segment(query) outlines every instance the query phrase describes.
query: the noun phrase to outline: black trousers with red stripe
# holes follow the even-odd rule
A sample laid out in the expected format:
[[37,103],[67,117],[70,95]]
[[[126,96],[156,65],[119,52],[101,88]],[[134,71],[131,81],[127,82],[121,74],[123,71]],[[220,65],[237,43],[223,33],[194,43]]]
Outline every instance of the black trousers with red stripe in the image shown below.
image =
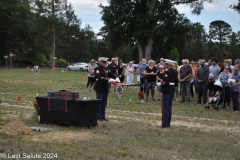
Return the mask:
[[163,129],[165,127],[170,127],[171,120],[172,114],[172,106],[174,95],[175,94],[162,94],[162,125]]

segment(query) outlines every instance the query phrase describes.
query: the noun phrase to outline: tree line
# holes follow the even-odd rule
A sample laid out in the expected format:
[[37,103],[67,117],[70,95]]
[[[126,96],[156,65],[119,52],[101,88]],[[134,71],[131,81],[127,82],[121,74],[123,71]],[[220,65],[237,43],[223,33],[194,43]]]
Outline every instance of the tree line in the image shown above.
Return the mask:
[[[237,59],[240,52],[240,32],[232,32],[231,26],[222,20],[217,20],[210,23],[208,33],[201,23],[192,23],[184,14],[180,14],[176,8],[176,5],[183,4],[188,4],[192,9],[192,13],[199,15],[204,7],[202,3],[206,1],[211,2],[211,0],[113,0],[109,0],[109,6],[98,5],[102,11],[102,20],[104,24],[99,33],[94,33],[90,25],[81,26],[82,22],[75,13],[72,4],[65,0],[1,0],[0,4],[0,55],[1,59],[0,63],[3,67],[5,63],[4,55],[5,56],[12,52],[16,55],[16,63],[46,65],[50,67],[60,64],[65,66],[71,63],[82,61],[88,62],[92,58],[96,58],[100,56],[113,57],[118,56],[125,62],[134,60],[136,62],[143,58],[152,59],[158,61],[160,57],[178,60],[185,58],[192,60],[197,60],[202,58],[209,59],[214,56],[218,56],[220,60],[226,58]],[[239,3],[230,7],[239,12]],[[53,57],[58,57],[56,62]]]
[[67,2],[67,0],[34,0],[36,1],[28,0],[2,0],[0,3],[0,48],[1,64],[4,65],[5,61],[4,56],[9,54],[9,52],[13,52],[17,63],[45,65],[51,67],[55,64],[53,57],[58,59],[55,63],[64,63],[66,64],[81,61],[87,61],[93,57],[97,57],[106,53],[106,49],[103,41],[97,39],[97,35],[92,30],[91,25],[81,26],[81,21],[77,16],[74,11],[72,4]]

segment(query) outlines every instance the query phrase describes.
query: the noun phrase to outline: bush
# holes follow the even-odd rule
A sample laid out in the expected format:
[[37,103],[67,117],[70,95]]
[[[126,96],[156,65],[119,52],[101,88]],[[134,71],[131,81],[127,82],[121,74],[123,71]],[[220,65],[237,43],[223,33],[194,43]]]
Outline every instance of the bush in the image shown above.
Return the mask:
[[66,60],[64,59],[57,59],[56,62],[56,66],[61,66],[62,67],[66,66]]

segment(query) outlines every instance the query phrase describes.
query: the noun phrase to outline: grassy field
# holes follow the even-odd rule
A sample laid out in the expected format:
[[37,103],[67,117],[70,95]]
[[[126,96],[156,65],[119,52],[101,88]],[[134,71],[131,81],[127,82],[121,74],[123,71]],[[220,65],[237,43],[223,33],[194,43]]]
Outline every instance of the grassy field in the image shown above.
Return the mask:
[[[28,126],[39,126],[53,128],[54,130],[46,132],[34,132],[30,134],[9,135],[4,133],[0,133],[0,153],[7,153],[11,155],[27,153],[37,154],[52,153],[57,154],[57,159],[65,160],[76,159],[80,160],[89,159],[97,160],[128,159],[164,159],[236,159],[240,159],[240,117],[239,113],[234,113],[229,109],[220,109],[217,111],[212,108],[205,110],[203,105],[196,105],[196,96],[192,99],[191,103],[180,104],[179,102],[174,101],[173,106],[173,114],[171,128],[159,128],[161,117],[161,107],[159,101],[150,101],[146,103],[139,102],[137,94],[139,89],[136,87],[124,87],[124,92],[121,100],[117,100],[117,95],[110,92],[107,107],[107,114],[108,122],[98,122],[98,126],[90,129],[80,129],[74,126],[64,126],[49,124],[38,124],[37,117],[34,113],[35,111],[31,105],[37,92],[41,95],[47,95],[48,90],[56,90],[65,89],[73,91],[79,91],[80,97],[86,97],[95,98],[95,93],[86,88],[87,76],[87,72],[66,72],[62,73],[59,67],[54,73],[47,69],[42,68],[40,74],[36,74],[23,68],[8,70],[0,67],[0,127],[14,119],[19,118]],[[21,97],[20,102],[16,101],[17,96]]]

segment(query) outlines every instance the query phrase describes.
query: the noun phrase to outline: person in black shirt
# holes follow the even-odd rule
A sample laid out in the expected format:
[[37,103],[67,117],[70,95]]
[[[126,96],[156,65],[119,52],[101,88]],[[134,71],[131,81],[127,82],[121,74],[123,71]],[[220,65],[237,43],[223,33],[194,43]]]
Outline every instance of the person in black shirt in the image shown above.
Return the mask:
[[[115,58],[112,58],[111,60],[112,64],[111,62],[108,66],[108,68],[111,72],[112,73],[116,76],[117,76],[118,68],[118,66],[115,62]],[[116,93],[116,86],[114,86],[114,89],[113,93]]]
[[144,74],[145,75],[147,84],[146,85],[146,101],[148,101],[149,91],[150,89],[151,91],[152,100],[156,100],[154,98],[154,89],[156,81],[156,77],[157,71],[158,70],[157,67],[154,66],[154,64],[153,60],[149,60],[148,65],[145,69]]
[[118,71],[118,75],[121,83],[123,83],[125,78],[125,74],[124,76],[125,72],[125,65],[124,65],[122,60],[120,58],[119,62]]

